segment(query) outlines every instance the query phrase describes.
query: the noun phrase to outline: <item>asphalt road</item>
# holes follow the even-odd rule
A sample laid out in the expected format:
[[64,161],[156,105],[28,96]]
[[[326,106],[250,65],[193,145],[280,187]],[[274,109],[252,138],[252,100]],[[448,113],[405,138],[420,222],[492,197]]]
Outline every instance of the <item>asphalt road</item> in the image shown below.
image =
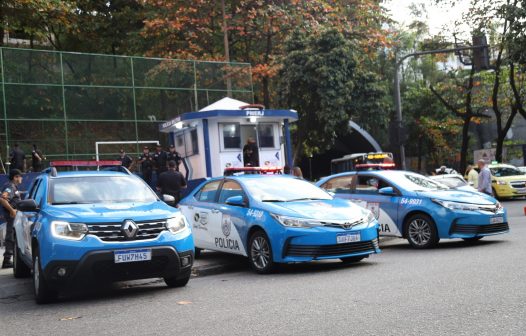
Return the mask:
[[442,241],[437,249],[422,251],[412,250],[404,240],[392,240],[383,245],[383,253],[367,259],[356,265],[344,267],[338,261],[285,266],[279,273],[266,276],[254,274],[243,264],[238,271],[220,275],[194,278],[184,289],[168,289],[159,281],[144,281],[142,286],[122,286],[93,291],[84,295],[74,295],[56,304],[39,306],[34,303],[29,285],[25,294],[0,299],[0,335],[298,335],[526,335],[526,218],[524,214],[525,200],[504,203],[509,210],[511,229],[509,234],[486,238],[472,247],[459,240]]

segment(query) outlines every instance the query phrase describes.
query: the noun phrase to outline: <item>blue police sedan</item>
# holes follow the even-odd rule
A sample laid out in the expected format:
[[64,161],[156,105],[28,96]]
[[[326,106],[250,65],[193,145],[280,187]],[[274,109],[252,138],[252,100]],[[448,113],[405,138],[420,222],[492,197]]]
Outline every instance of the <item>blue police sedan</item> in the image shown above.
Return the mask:
[[180,208],[191,223],[196,250],[207,249],[247,256],[251,266],[257,273],[269,273],[277,263],[307,262],[313,260],[338,258],[345,262],[357,262],[373,253],[378,253],[378,223],[371,212],[346,200],[336,199],[326,192],[308,182],[288,176],[242,175],[207,180],[181,201]]
[[497,200],[485,194],[451,189],[445,185],[419,174],[405,171],[362,171],[342,173],[326,177],[317,182],[318,186],[327,191],[334,193],[338,198],[350,200],[372,211],[378,219],[381,227],[381,235],[393,236],[406,238],[414,248],[429,248],[435,246],[441,238],[461,238],[467,241],[476,241],[485,236],[509,232],[506,211]]

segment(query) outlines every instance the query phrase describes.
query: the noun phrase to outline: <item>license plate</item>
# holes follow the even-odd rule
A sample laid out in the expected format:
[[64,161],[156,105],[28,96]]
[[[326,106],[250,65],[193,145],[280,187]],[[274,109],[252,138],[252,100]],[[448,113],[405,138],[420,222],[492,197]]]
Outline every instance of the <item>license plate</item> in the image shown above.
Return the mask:
[[356,242],[360,241],[360,234],[359,232],[357,233],[347,234],[337,235],[337,244],[348,243],[352,242]]
[[503,223],[504,221],[504,217],[500,216],[498,217],[494,217],[490,218],[490,223],[492,224],[496,224]]
[[123,263],[134,262],[147,261],[151,260],[151,249],[135,249],[131,250],[124,250],[114,251],[114,263]]

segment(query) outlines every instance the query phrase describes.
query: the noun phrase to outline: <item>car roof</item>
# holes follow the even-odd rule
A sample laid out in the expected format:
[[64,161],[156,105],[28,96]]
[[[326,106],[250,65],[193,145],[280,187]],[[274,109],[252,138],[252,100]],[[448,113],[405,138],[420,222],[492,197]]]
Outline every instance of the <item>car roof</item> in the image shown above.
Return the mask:
[[435,179],[447,178],[454,177],[456,178],[461,177],[461,178],[463,177],[459,174],[441,174],[443,175],[439,175],[429,176],[430,178]]
[[127,174],[122,172],[114,171],[66,171],[62,172],[57,172],[57,176],[49,176],[54,179],[58,178],[77,177],[103,176],[109,177],[112,176],[130,176]]
[[498,164],[489,164],[488,167],[491,168],[518,168],[514,166],[513,165],[500,163]]

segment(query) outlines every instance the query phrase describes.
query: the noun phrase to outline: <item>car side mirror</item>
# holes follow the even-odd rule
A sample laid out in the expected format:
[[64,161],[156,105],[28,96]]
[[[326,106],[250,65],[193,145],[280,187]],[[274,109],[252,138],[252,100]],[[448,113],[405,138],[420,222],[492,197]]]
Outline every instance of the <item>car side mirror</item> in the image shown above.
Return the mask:
[[225,202],[228,205],[241,207],[245,207],[246,205],[245,200],[244,202],[243,196],[234,196],[227,198]]
[[167,203],[175,203],[175,197],[174,197],[170,195],[165,194],[161,195],[163,196],[163,201]]
[[391,196],[396,195],[396,193],[393,188],[394,187],[385,187],[378,190],[379,194],[383,195],[387,195]]
[[26,199],[17,203],[17,210],[19,210],[25,212],[34,212],[38,211],[38,206],[34,199]]

